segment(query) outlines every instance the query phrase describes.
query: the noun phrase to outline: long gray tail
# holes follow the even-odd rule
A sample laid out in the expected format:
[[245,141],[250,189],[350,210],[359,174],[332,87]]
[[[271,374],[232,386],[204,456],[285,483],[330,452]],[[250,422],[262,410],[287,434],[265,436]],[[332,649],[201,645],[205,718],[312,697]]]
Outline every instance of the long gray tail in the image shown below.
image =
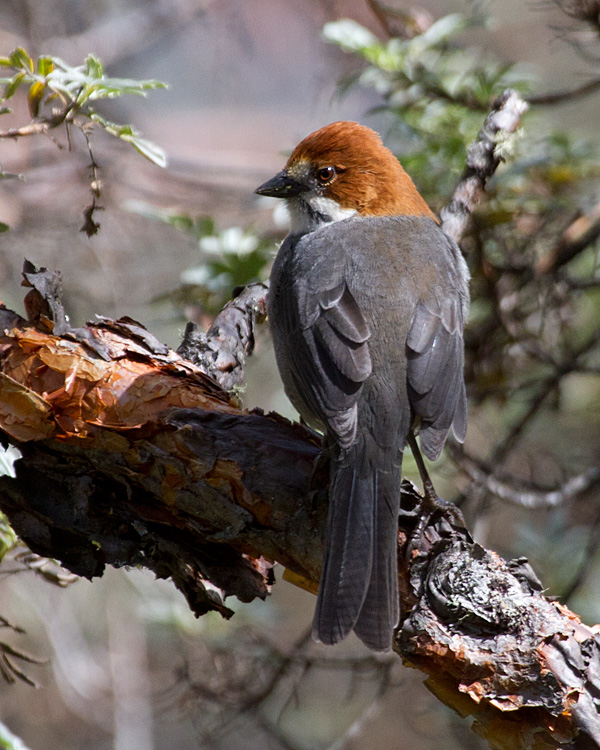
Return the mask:
[[322,643],[333,644],[346,637],[352,628],[369,648],[379,652],[391,649],[393,630],[399,619],[397,557],[397,525],[401,479],[401,454],[389,459],[389,454],[366,461],[356,446],[342,457],[332,457],[330,498],[323,567],[313,625],[313,636]]

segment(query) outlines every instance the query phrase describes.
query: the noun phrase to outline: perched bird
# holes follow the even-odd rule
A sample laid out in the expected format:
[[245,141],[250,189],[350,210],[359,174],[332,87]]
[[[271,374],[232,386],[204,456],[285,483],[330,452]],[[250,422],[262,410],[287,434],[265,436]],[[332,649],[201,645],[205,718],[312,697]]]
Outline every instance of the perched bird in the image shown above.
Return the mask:
[[292,225],[274,260],[267,306],[277,363],[287,395],[307,423],[324,432],[331,463],[330,496],[323,566],[313,624],[313,638],[333,645],[353,630],[368,647],[388,651],[398,619],[397,527],[400,495],[402,454],[410,432],[419,430],[422,451],[432,461],[438,458],[451,427],[459,442],[465,438],[467,410],[463,372],[463,327],[468,305],[468,269],[456,244],[443,233],[435,217],[394,155],[383,145],[377,132],[352,122],[335,122],[307,136],[293,151],[284,169],[256,190],[257,194],[286,199]]

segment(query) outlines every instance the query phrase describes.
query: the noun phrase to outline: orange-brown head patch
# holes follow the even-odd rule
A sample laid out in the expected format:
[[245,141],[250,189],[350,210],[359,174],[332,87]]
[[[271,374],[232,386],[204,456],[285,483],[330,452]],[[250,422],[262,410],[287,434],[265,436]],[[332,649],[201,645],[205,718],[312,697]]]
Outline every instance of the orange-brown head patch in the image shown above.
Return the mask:
[[437,219],[418,192],[414,184],[391,151],[384,146],[379,135],[375,131],[353,122],[339,121],[326,126],[309,135],[296,146],[287,163],[286,168],[290,175],[309,164],[317,176],[321,172],[321,179],[327,178],[327,167],[333,167],[335,171],[333,177],[323,188],[323,195],[336,201],[342,208],[355,209],[362,215],[422,215]]

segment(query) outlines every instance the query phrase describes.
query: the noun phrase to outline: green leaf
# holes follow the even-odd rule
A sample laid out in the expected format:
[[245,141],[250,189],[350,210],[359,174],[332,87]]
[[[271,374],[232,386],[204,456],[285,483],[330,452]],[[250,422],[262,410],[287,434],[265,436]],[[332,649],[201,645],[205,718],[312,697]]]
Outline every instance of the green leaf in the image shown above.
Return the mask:
[[168,217],[168,223],[172,225],[176,230],[183,231],[189,234],[193,233],[194,227],[194,221],[190,216],[186,215],[176,215]]
[[442,17],[436,21],[422,34],[416,37],[411,41],[419,40],[425,46],[434,46],[446,41],[452,36],[466,29],[469,22],[462,14],[456,13]]
[[18,68],[28,68],[29,72],[33,72],[34,68],[33,60],[25,50],[23,47],[19,47],[11,52],[9,60],[11,65]]
[[165,151],[155,144],[148,140],[132,134],[120,134],[119,137],[128,142],[141,154],[146,158],[155,164],[161,167],[167,167],[167,159]]
[[122,138],[130,137],[137,135],[132,126],[127,124],[123,125],[113,125],[113,129],[116,129],[117,132],[115,134]]
[[108,78],[103,78],[103,84],[107,87],[117,91],[121,90],[128,93],[140,93],[145,90],[162,89],[166,89],[169,87],[163,82],[151,79],[139,81],[132,79]]
[[6,232],[10,230],[10,227],[6,224],[2,222],[0,222],[0,233],[2,233]]
[[112,123],[105,118],[97,112],[93,112],[89,114],[90,120],[96,123],[102,127],[110,132],[109,128],[116,127],[115,123]]
[[47,56],[40,56],[37,61],[37,69],[39,74],[45,77],[49,75],[54,69],[54,63],[52,58]]
[[28,93],[28,104],[31,117],[34,118],[38,115],[40,103],[44,95],[45,89],[45,85],[39,81],[35,81],[30,87]]
[[354,20],[350,19],[343,19],[338,21],[325,24],[322,33],[326,40],[336,44],[346,51],[358,52],[370,47],[381,46],[381,43],[374,34]]
[[7,107],[0,107],[0,115],[6,114],[10,114],[13,110],[11,108]]
[[12,65],[11,60],[7,57],[0,57],[0,67],[12,67]]
[[146,91],[160,88],[166,88],[166,84],[156,81],[137,81],[126,79],[102,78],[88,82],[88,94],[89,98],[94,100],[103,99],[111,99],[126,95],[134,95],[146,97]]
[[22,82],[25,76],[25,72],[18,72],[7,85],[4,92],[3,100],[11,98],[15,93]]
[[99,79],[103,77],[104,73],[103,67],[101,61],[95,56],[90,54],[85,58],[86,70],[87,74],[90,78]]

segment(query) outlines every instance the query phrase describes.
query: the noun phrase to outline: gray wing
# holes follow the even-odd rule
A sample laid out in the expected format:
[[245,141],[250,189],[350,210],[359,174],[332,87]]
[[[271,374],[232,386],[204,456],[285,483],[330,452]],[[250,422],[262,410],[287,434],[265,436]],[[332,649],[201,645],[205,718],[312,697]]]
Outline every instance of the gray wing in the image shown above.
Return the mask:
[[458,441],[463,442],[466,434],[467,409],[463,370],[464,364],[463,321],[462,301],[456,293],[440,301],[434,300],[426,304],[422,300],[417,304],[407,339],[408,366],[407,375],[409,399],[415,414],[421,418],[420,441],[425,455],[435,461],[439,456],[451,426]]
[[299,341],[291,341],[292,375],[296,389],[313,414],[323,422],[336,437],[341,447],[346,448],[353,442],[356,434],[357,404],[361,384],[370,376],[372,366],[367,342],[370,334],[365,319],[343,280],[332,288],[306,291],[301,297],[303,303],[298,311],[300,330]]

